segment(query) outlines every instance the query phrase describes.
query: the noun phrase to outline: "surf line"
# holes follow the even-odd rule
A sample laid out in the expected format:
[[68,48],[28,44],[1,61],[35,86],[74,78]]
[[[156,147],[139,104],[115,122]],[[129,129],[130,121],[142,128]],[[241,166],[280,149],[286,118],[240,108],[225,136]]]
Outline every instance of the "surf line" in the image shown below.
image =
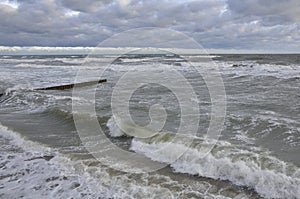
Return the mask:
[[[103,83],[107,82],[107,79],[103,79],[99,80],[86,82],[84,82],[73,84],[62,85],[49,87],[41,88],[37,88],[32,90],[62,90],[71,89],[75,87],[82,87],[89,86],[101,83]],[[4,95],[6,93],[0,93],[0,97]]]

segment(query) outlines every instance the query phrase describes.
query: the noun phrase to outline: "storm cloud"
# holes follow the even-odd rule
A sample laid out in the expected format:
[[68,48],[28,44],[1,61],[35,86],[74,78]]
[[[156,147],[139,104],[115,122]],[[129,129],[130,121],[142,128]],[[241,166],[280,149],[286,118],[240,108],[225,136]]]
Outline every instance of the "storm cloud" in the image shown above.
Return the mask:
[[300,51],[300,46],[300,4],[299,0],[267,0],[247,0],[243,1],[237,0],[180,0],[176,1],[168,0],[89,0],[85,1],[71,0],[0,0],[0,46],[96,46],[102,41],[117,33],[135,28],[150,27],[170,28],[184,33],[193,38],[206,48],[225,49],[273,50],[290,51]]

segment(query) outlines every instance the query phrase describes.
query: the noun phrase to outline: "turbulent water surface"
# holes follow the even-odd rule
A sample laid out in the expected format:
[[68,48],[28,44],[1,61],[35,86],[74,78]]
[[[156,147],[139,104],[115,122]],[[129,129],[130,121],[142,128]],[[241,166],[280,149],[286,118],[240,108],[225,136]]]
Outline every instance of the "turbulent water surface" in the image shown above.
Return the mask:
[[[87,60],[82,56],[0,56],[0,93],[4,94],[0,99],[0,198],[34,198],[41,197],[64,198],[209,198],[300,198],[300,59],[299,55],[225,55],[211,56],[212,60],[203,62],[203,55],[190,55],[183,57],[168,55],[125,55],[115,60],[105,71],[102,78],[106,78],[109,82],[98,85],[96,95],[96,110],[98,121],[109,139],[120,148],[140,154],[155,161],[170,165],[155,172],[144,174],[127,173],[115,170],[97,161],[83,146],[75,127],[72,112],[72,90],[33,90],[37,88],[73,83],[78,70],[96,71],[99,66],[111,61],[111,55],[96,56]],[[124,135],[112,118],[111,101],[112,90],[119,79],[126,71],[143,72],[150,70],[158,73],[169,68],[177,70],[190,82],[198,96],[194,101],[199,105],[200,119],[198,132],[191,145],[187,144],[183,140],[173,139],[174,135],[180,124],[181,108],[175,94],[167,88],[157,84],[144,85],[135,91],[129,103],[131,116],[136,123],[142,126],[150,123],[149,106],[160,103],[166,109],[167,119],[163,130],[168,133],[162,133],[146,139],[139,139]],[[203,158],[199,153],[200,147],[204,146],[203,137],[207,131],[210,118],[211,102],[205,82],[197,72],[197,66],[203,71],[215,71],[217,65],[224,82],[227,98],[227,110],[224,127],[219,140],[210,153]],[[186,151],[178,160],[172,161],[172,154],[181,150]],[[167,145],[173,149],[164,153],[155,153],[155,150]],[[168,80],[180,88],[180,83],[171,75]]]

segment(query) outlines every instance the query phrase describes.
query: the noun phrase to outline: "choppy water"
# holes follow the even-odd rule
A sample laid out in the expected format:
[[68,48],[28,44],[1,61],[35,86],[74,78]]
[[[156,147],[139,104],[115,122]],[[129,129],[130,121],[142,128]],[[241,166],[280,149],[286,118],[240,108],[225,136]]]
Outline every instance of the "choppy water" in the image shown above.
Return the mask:
[[[153,173],[143,174],[133,174],[120,172],[103,165],[93,158],[82,145],[75,127],[72,114],[72,90],[56,91],[35,91],[36,88],[73,83],[78,69],[94,70],[97,64],[107,62],[112,57],[102,55],[85,62],[85,56],[0,56],[0,93],[5,93],[0,99],[0,140],[1,144],[0,155],[0,198],[21,198],[49,197],[62,198],[166,198],[170,197],[181,198],[300,198],[300,89],[300,55],[219,55],[212,58],[218,66],[224,82],[227,98],[227,112],[224,129],[219,141],[208,156],[202,158],[199,154],[199,146],[204,146],[202,139],[208,127],[210,115],[211,103],[207,89],[203,80],[187,62],[176,56],[152,55],[127,55],[116,60],[102,76],[109,81],[98,86],[96,96],[96,110],[99,123],[111,141],[121,148],[141,154],[156,161],[169,164],[169,166]],[[119,78],[128,70],[138,72],[152,70],[159,72],[167,68],[174,68],[186,77],[196,90],[198,98],[193,100],[198,103],[201,113],[198,134],[190,147],[180,140],[172,139],[173,134],[161,134],[148,139],[138,139],[124,136],[113,120],[110,103],[112,91]],[[137,124],[146,125],[150,120],[148,112],[151,104],[162,104],[166,109],[168,116],[164,130],[170,132],[176,132],[180,123],[180,108],[175,95],[166,88],[153,83],[139,88],[130,100],[130,113]],[[200,67],[206,70],[214,70],[211,62],[202,62],[203,55],[188,55],[194,67]],[[164,153],[153,153],[154,150],[165,145],[172,146],[174,150]],[[170,161],[172,154],[185,149],[186,153],[174,162]],[[170,76],[168,81],[177,83],[176,79]]]

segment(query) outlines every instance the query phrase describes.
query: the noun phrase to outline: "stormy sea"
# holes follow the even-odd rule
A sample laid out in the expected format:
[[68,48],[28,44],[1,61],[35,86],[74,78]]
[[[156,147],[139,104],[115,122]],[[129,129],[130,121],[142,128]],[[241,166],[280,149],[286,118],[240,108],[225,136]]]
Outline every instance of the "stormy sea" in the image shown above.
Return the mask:
[[[85,55],[36,55],[0,56],[0,198],[115,198],[219,198],[252,198],[256,199],[263,198],[293,199],[300,198],[300,56],[291,54],[251,55],[188,55],[182,56],[166,54],[130,54],[120,56],[109,65],[100,77],[95,76],[88,80],[107,79],[105,83],[98,84],[95,93],[95,104],[96,117],[107,138],[116,146],[123,150],[138,154],[155,162],[167,164],[164,168],[148,173],[125,172],[113,168],[94,157],[83,145],[74,122],[74,113],[72,109],[72,101],[81,99],[74,97],[72,89],[54,90],[36,90],[36,88],[43,88],[74,83],[79,70],[93,71],[98,69],[99,63],[109,63],[113,55],[97,55],[87,60]],[[200,111],[199,127],[192,144],[186,144],[184,139],[178,140],[173,138],[180,125],[181,107],[176,95],[168,88],[154,83],[140,86],[132,95],[129,103],[131,118],[142,127],[150,122],[149,107],[155,104],[161,104],[165,109],[167,117],[162,133],[144,139],[132,137],[121,130],[114,119],[111,104],[112,93],[117,82],[128,71],[144,74],[148,71],[160,73],[166,69],[175,69],[196,89],[197,98],[191,100],[197,104]],[[226,94],[226,115],[223,128],[217,142],[208,154],[203,157],[199,154],[200,147],[205,145],[203,139],[208,129],[211,116],[211,104],[210,93],[202,76],[196,72],[198,67],[203,71],[216,71],[216,65],[222,78]],[[182,147],[186,152],[173,162],[170,156]],[[166,80],[180,88],[180,82],[171,74]],[[169,147],[169,151],[154,153],[155,149],[165,146]],[[88,119],[89,113],[75,113]],[[86,91],[93,88],[87,86],[80,88]],[[131,126],[135,132],[139,131],[138,126]]]

